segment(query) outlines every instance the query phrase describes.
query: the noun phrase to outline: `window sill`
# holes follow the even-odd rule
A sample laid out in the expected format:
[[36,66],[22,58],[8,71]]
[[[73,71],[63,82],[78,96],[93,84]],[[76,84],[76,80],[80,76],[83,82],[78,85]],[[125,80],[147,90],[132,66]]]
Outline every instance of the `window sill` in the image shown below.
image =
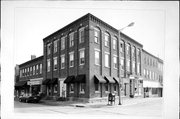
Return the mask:
[[85,92],[80,92],[80,94],[85,94]]
[[81,64],[78,66],[82,66],[86,64],[84,63],[85,64]]
[[109,93],[109,91],[105,91],[105,93]]
[[73,91],[70,92],[71,94],[75,92]]
[[95,66],[102,66],[99,64],[95,64]]
[[100,91],[95,91],[95,93],[100,93]]
[[104,66],[105,68],[109,68],[110,70],[110,67]]

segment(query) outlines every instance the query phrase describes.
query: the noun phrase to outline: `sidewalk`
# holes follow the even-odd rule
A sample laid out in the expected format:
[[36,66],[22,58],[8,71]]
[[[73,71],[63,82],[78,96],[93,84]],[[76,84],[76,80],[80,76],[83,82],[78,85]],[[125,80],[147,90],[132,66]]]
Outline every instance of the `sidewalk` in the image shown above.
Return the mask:
[[[41,100],[41,103],[46,105],[57,106],[66,106],[81,107],[97,108],[98,108],[110,106],[119,106],[118,104],[119,102],[118,98],[116,98],[115,103],[114,105],[114,103],[111,105],[112,104],[108,104],[108,101],[98,102],[91,103],[87,103],[72,101],[61,101],[45,100]],[[122,98],[121,101],[122,105],[121,106],[125,106],[132,105],[140,103],[148,102],[157,100],[158,99],[163,99],[160,97],[154,97],[144,98],[140,97],[137,97],[133,98]]]

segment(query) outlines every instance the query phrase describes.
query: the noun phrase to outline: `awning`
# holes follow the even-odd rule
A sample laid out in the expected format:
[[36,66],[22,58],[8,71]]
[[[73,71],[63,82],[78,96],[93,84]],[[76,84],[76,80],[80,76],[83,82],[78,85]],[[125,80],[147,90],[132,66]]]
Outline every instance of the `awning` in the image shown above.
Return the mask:
[[82,75],[78,75],[75,80],[75,82],[81,83],[85,83],[86,82],[86,78],[84,74],[80,74]]
[[119,84],[119,78],[117,77],[113,77],[113,78],[117,84],[118,82]]
[[57,84],[58,82],[58,78],[54,78],[52,79],[47,83],[52,84]]
[[107,83],[107,82],[102,76],[98,75],[94,75],[94,83]]
[[104,76],[108,83],[115,83],[115,81],[112,77],[106,76]]
[[45,79],[47,80],[44,80],[42,84],[45,85],[47,85],[49,83],[50,79]]
[[75,83],[75,76],[68,76],[64,81],[64,83]]
[[22,87],[27,85],[27,81],[20,81],[16,83],[15,86],[16,87]]

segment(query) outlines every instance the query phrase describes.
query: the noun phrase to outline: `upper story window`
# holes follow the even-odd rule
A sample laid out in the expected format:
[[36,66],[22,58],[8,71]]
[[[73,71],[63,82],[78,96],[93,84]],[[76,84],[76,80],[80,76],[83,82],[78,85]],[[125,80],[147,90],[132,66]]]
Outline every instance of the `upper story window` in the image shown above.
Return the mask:
[[64,50],[65,48],[65,36],[61,38],[61,50]]
[[65,55],[61,55],[61,69],[64,69],[65,67]]
[[85,36],[84,28],[85,27],[79,29],[79,43],[83,43],[85,39],[84,35]]
[[73,32],[69,34],[69,47],[70,47],[74,46],[74,32]]
[[25,77],[26,75],[26,68],[25,70]]
[[32,67],[30,67],[30,77],[32,74]]
[[48,56],[51,52],[51,43],[48,43],[47,46],[47,54]]
[[42,74],[42,64],[40,64],[40,74]]
[[99,44],[100,42],[100,30],[98,28],[94,28],[94,42]]
[[33,75],[35,75],[35,66],[33,66]]
[[126,44],[126,53],[129,57],[130,55],[130,44]]
[[116,50],[117,50],[117,38],[115,37],[113,37],[113,49]]
[[127,60],[127,71],[131,72],[130,71],[130,60]]
[[115,65],[113,65],[116,70],[118,68],[117,57],[115,54],[113,57],[113,64]]
[[104,36],[105,40],[105,46],[108,47],[109,47],[110,43],[110,37],[108,33],[103,34],[106,36]]
[[27,69],[27,76],[29,76],[29,66]]
[[95,49],[95,63],[96,65],[100,65],[100,50],[99,49]]
[[137,51],[137,61],[140,62],[141,57],[141,53],[139,48]]
[[109,69],[110,65],[110,53],[106,52],[105,53],[105,67],[108,67]]
[[73,67],[74,65],[74,52],[70,52],[69,55],[69,67]]
[[140,63],[137,63],[137,73],[140,74],[141,74],[141,72]]
[[36,68],[36,74],[38,74],[38,70],[39,68],[37,63]]
[[120,52],[124,52],[124,41],[120,40]]
[[54,43],[54,53],[58,52],[57,51],[57,40],[55,40]]
[[22,77],[22,70],[20,70],[20,77]]
[[136,54],[136,49],[134,45],[132,48],[132,56],[134,60],[136,55],[135,52]]
[[47,72],[51,71],[50,70],[50,59],[47,59]]
[[144,57],[144,64],[146,64],[146,57]]
[[124,68],[124,58],[121,58],[120,60],[121,70],[124,70],[125,66]]
[[79,63],[80,65],[84,65],[85,63],[85,48],[81,48],[83,49],[79,49],[79,57],[80,55],[79,59]]
[[55,57],[53,58],[54,62],[53,60],[54,66],[54,71],[57,70],[57,57]]
[[135,61],[133,61],[132,64],[132,72],[135,72]]

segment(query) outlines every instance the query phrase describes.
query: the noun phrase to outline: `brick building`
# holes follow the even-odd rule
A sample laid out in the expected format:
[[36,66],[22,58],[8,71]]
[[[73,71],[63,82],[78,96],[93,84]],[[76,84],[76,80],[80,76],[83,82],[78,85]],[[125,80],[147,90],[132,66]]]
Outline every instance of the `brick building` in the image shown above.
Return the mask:
[[143,92],[142,77],[141,78],[142,72],[142,45],[126,35],[121,32],[121,40],[118,39],[118,30],[109,25],[98,18],[90,14],[89,13],[52,34],[43,39],[44,43],[44,59],[43,70],[44,74],[43,79],[44,91],[47,95],[53,97],[60,96],[65,96],[71,99],[83,99],[87,100],[95,98],[101,98],[106,97],[110,92],[114,93],[118,96],[118,83],[120,77],[121,83],[123,88],[121,93],[125,96],[142,96]]
[[17,69],[17,65],[16,67],[16,71],[18,68],[19,74],[18,72],[19,76],[19,81],[18,79],[15,83],[15,96],[17,96],[17,97],[21,95],[28,95],[37,94],[42,91],[41,84],[42,86],[43,74],[42,68],[43,66],[43,56],[41,56],[37,58],[36,59],[33,55],[33,57],[31,57],[31,60],[26,62],[19,65]]
[[143,55],[142,56],[143,60],[142,64],[143,68],[143,76],[144,78],[143,83],[144,91],[148,93],[149,96],[158,95],[158,96],[162,96],[163,78],[163,61],[157,57],[144,50],[142,50]]

